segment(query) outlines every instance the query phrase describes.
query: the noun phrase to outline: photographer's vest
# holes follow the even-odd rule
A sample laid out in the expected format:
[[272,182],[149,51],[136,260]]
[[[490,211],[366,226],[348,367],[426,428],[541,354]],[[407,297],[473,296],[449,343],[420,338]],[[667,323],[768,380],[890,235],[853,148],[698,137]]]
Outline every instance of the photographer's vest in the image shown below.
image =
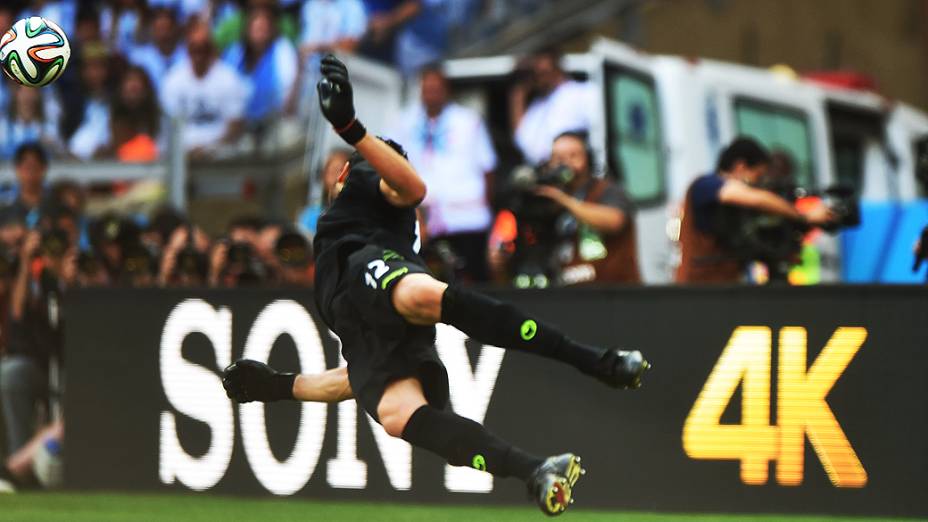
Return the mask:
[[[641,279],[638,266],[636,228],[633,216],[625,212],[625,222],[621,230],[614,234],[605,235],[593,230],[588,226],[578,223],[578,229],[573,240],[573,255],[571,261],[563,266],[561,274],[562,283],[566,285],[607,282],[620,283],[640,283]],[[597,178],[584,198],[584,202],[597,203],[610,183],[605,180]]]
[[739,260],[722,248],[715,236],[697,228],[694,216],[692,201],[692,183],[686,194],[680,233],[680,243],[682,258],[676,274],[676,281],[682,283],[714,283],[737,282],[741,281],[743,273],[743,267]]

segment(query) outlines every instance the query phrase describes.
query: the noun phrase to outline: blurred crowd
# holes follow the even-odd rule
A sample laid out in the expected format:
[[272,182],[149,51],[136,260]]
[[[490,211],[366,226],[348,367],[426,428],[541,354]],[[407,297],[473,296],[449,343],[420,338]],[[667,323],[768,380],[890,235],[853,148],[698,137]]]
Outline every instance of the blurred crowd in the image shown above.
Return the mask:
[[[256,216],[241,216],[232,220],[221,237],[210,237],[173,208],[159,208],[148,216],[124,216],[109,212],[92,218],[86,212],[87,195],[81,185],[67,179],[46,183],[49,158],[43,147],[35,142],[20,145],[14,152],[13,161],[17,182],[16,189],[0,209],[0,399],[5,432],[7,467],[0,465],[0,490],[5,479],[19,485],[34,483],[33,459],[47,449],[45,442],[34,442],[37,432],[60,442],[61,422],[49,409],[59,385],[54,369],[61,360],[63,315],[60,301],[66,290],[79,287],[234,287],[251,285],[309,287],[314,277],[310,240],[292,225],[268,221]],[[36,405],[44,406],[37,414]]]
[[62,78],[46,89],[28,89],[5,78],[0,82],[0,161],[9,159],[20,143],[40,141],[52,156],[142,162],[156,159],[167,143],[163,116],[183,118],[186,123],[183,146],[192,153],[205,155],[249,132],[259,135],[282,114],[292,115],[308,105],[299,103],[315,82],[310,72],[323,52],[356,53],[391,64],[409,76],[423,65],[442,58],[448,47],[449,32],[489,2],[470,0],[48,0],[19,1],[11,0],[0,3],[0,28],[8,28],[19,18],[38,15],[58,23],[70,38],[72,59]]
[[6,282],[13,281],[38,296],[51,290],[50,286],[64,288],[75,286],[220,286],[225,287],[260,283],[310,286],[312,278],[312,258],[310,240],[291,224],[268,221],[256,216],[242,216],[232,219],[222,237],[211,238],[174,209],[162,207],[147,215],[119,215],[110,211],[91,218],[86,212],[87,195],[80,184],[64,179],[48,184],[45,180],[49,159],[40,144],[21,144],[13,158],[18,187],[0,210],[0,277]]

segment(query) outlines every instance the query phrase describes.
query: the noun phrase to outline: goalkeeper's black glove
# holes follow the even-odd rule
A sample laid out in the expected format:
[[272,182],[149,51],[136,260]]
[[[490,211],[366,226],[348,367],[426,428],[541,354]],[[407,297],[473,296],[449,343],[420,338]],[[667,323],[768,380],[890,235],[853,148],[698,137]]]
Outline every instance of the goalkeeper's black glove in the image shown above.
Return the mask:
[[258,361],[242,359],[231,364],[223,370],[222,383],[229,398],[240,403],[255,401],[266,402],[281,400],[293,399],[293,387],[296,375],[292,373],[278,373],[267,365]]
[[346,66],[333,55],[329,54],[322,59],[320,69],[323,78],[317,83],[318,96],[321,110],[326,119],[331,123],[337,133],[349,144],[353,146],[366,135],[366,129],[355,117],[352,89]]

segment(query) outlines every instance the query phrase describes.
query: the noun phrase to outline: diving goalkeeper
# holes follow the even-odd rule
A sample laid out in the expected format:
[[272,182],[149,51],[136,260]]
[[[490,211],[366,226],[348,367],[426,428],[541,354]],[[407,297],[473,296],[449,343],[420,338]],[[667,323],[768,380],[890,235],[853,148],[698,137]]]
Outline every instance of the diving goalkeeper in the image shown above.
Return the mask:
[[317,86],[322,113],[341,137],[355,149],[339,176],[330,207],[319,218],[314,244],[316,259],[315,298],[324,322],[339,336],[347,367],[313,375],[282,374],[255,360],[238,360],[223,371],[223,384],[229,397],[238,402],[289,400],[333,402],[354,398],[391,435],[441,456],[454,466],[471,466],[501,477],[513,476],[527,483],[530,495],[547,515],[559,515],[570,505],[574,487],[583,471],[578,456],[570,453],[544,458],[528,453],[494,435],[483,426],[448,410],[449,388],[447,373],[434,346],[436,322],[448,323],[481,343],[536,354],[565,362],[615,388],[637,388],[649,365],[639,352],[595,347],[574,342],[556,329],[506,304],[467,289],[448,285],[431,277],[418,253],[416,206],[423,200],[427,189],[398,144],[370,135],[355,115],[351,85],[346,66],[330,54],[321,61],[322,78]]

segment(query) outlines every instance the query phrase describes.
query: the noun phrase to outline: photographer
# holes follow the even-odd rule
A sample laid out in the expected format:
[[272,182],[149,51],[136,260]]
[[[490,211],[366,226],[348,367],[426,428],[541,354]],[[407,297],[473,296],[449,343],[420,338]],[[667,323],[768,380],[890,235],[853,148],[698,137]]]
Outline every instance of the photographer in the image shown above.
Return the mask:
[[637,262],[636,239],[632,205],[620,187],[607,179],[594,177],[592,170],[593,156],[583,133],[565,132],[555,138],[549,162],[534,174],[534,178],[529,184],[519,180],[525,174],[516,174],[513,181],[527,189],[515,198],[511,207],[517,221],[515,242],[511,257],[502,249],[492,249],[491,263],[497,271],[504,269],[515,277],[516,287],[547,286],[552,282],[565,285],[598,282],[639,283],[640,277]]
[[756,186],[766,174],[771,162],[770,156],[754,139],[739,137],[720,153],[716,172],[697,178],[690,186],[686,195],[680,233],[681,263],[677,270],[676,281],[683,283],[721,283],[742,281],[749,253],[741,252],[734,245],[742,230],[735,228],[748,226],[748,221],[732,219],[733,211],[752,211],[760,216],[769,216],[787,219],[777,223],[780,229],[800,231],[810,227],[831,225],[836,218],[830,209],[820,204],[798,211],[790,201],[771,191]]
[[27,235],[21,250],[18,268],[11,292],[8,334],[5,354],[0,363],[0,392],[2,396],[9,454],[13,453],[34,435],[36,424],[36,405],[49,397],[49,369],[52,357],[60,357],[61,341],[60,297],[63,290],[74,282],[76,274],[76,251],[73,247],[77,232],[76,220],[71,212],[61,207],[43,209],[39,229],[30,231]]
[[209,276],[209,260],[207,255],[210,245],[209,237],[201,230],[188,223],[178,227],[172,232],[169,239],[162,252],[158,272],[158,285],[165,287],[198,287],[206,284]]

